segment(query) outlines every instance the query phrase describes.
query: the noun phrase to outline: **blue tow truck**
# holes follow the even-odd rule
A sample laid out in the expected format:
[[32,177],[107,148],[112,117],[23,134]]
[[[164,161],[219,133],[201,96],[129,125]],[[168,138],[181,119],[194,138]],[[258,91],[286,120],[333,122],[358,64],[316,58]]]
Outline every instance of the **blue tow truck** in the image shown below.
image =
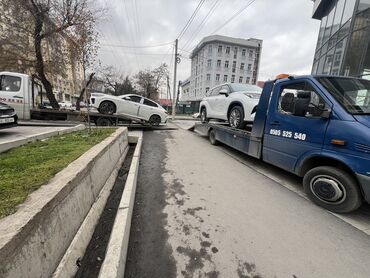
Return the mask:
[[360,207],[363,202],[370,203],[370,81],[358,78],[331,76],[301,76],[279,75],[276,80],[266,82],[264,86],[256,112],[253,124],[246,130],[240,130],[218,123],[210,123],[196,124],[194,130],[203,135],[208,136],[212,144],[223,143],[246,154],[289,171],[303,178],[304,191],[313,202],[331,211],[339,213],[345,213],[353,211]]

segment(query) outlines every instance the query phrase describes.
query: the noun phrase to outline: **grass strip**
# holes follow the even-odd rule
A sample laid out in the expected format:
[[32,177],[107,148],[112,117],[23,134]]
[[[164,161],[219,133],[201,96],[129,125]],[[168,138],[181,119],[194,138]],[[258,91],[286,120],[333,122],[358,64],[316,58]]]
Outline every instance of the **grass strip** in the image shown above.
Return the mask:
[[8,151],[0,154],[0,218],[6,216],[15,212],[18,205],[24,202],[28,195],[50,180],[53,176],[79,157],[93,146],[102,141],[113,133],[114,127],[107,129],[92,129],[90,133],[86,130],[71,133],[64,135],[49,138],[49,139],[28,144]]

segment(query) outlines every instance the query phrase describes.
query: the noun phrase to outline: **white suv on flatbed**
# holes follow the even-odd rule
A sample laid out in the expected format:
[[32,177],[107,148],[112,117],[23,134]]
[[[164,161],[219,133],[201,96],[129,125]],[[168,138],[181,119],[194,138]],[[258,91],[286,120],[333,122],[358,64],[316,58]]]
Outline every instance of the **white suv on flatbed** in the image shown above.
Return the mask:
[[248,123],[252,123],[254,119],[254,116],[258,102],[262,92],[262,89],[254,85],[235,83],[224,83],[226,84],[219,85],[213,88],[208,92],[207,97],[203,98],[200,104],[200,113],[201,121],[204,123],[212,119],[228,121],[231,127],[242,129]]

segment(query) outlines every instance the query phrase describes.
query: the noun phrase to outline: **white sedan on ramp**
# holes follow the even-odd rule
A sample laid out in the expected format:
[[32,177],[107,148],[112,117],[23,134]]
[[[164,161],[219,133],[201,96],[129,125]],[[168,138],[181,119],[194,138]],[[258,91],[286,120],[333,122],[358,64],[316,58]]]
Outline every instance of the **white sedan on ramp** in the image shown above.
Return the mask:
[[111,115],[115,113],[135,119],[147,122],[153,126],[157,126],[162,123],[166,123],[168,118],[168,113],[163,107],[156,103],[146,98],[139,95],[131,94],[123,95],[119,96],[115,96],[99,93],[92,93],[90,99],[92,107],[96,108],[100,113],[105,114]]
[[244,128],[247,123],[252,123],[254,119],[254,115],[262,92],[262,89],[254,85],[235,83],[226,83],[215,87],[210,90],[205,98],[204,97],[200,104],[200,116],[203,123],[211,119],[223,120],[229,122],[230,126],[241,129]]

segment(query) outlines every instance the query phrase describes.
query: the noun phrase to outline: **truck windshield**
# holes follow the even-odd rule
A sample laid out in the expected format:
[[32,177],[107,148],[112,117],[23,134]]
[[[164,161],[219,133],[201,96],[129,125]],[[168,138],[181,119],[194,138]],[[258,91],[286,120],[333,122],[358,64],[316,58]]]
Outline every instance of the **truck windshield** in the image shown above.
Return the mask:
[[19,77],[7,75],[0,75],[0,91],[18,92],[20,90],[21,84],[21,78]]
[[349,113],[361,115],[362,114],[370,114],[370,81],[362,79],[347,78],[333,77],[319,77],[317,79]]

